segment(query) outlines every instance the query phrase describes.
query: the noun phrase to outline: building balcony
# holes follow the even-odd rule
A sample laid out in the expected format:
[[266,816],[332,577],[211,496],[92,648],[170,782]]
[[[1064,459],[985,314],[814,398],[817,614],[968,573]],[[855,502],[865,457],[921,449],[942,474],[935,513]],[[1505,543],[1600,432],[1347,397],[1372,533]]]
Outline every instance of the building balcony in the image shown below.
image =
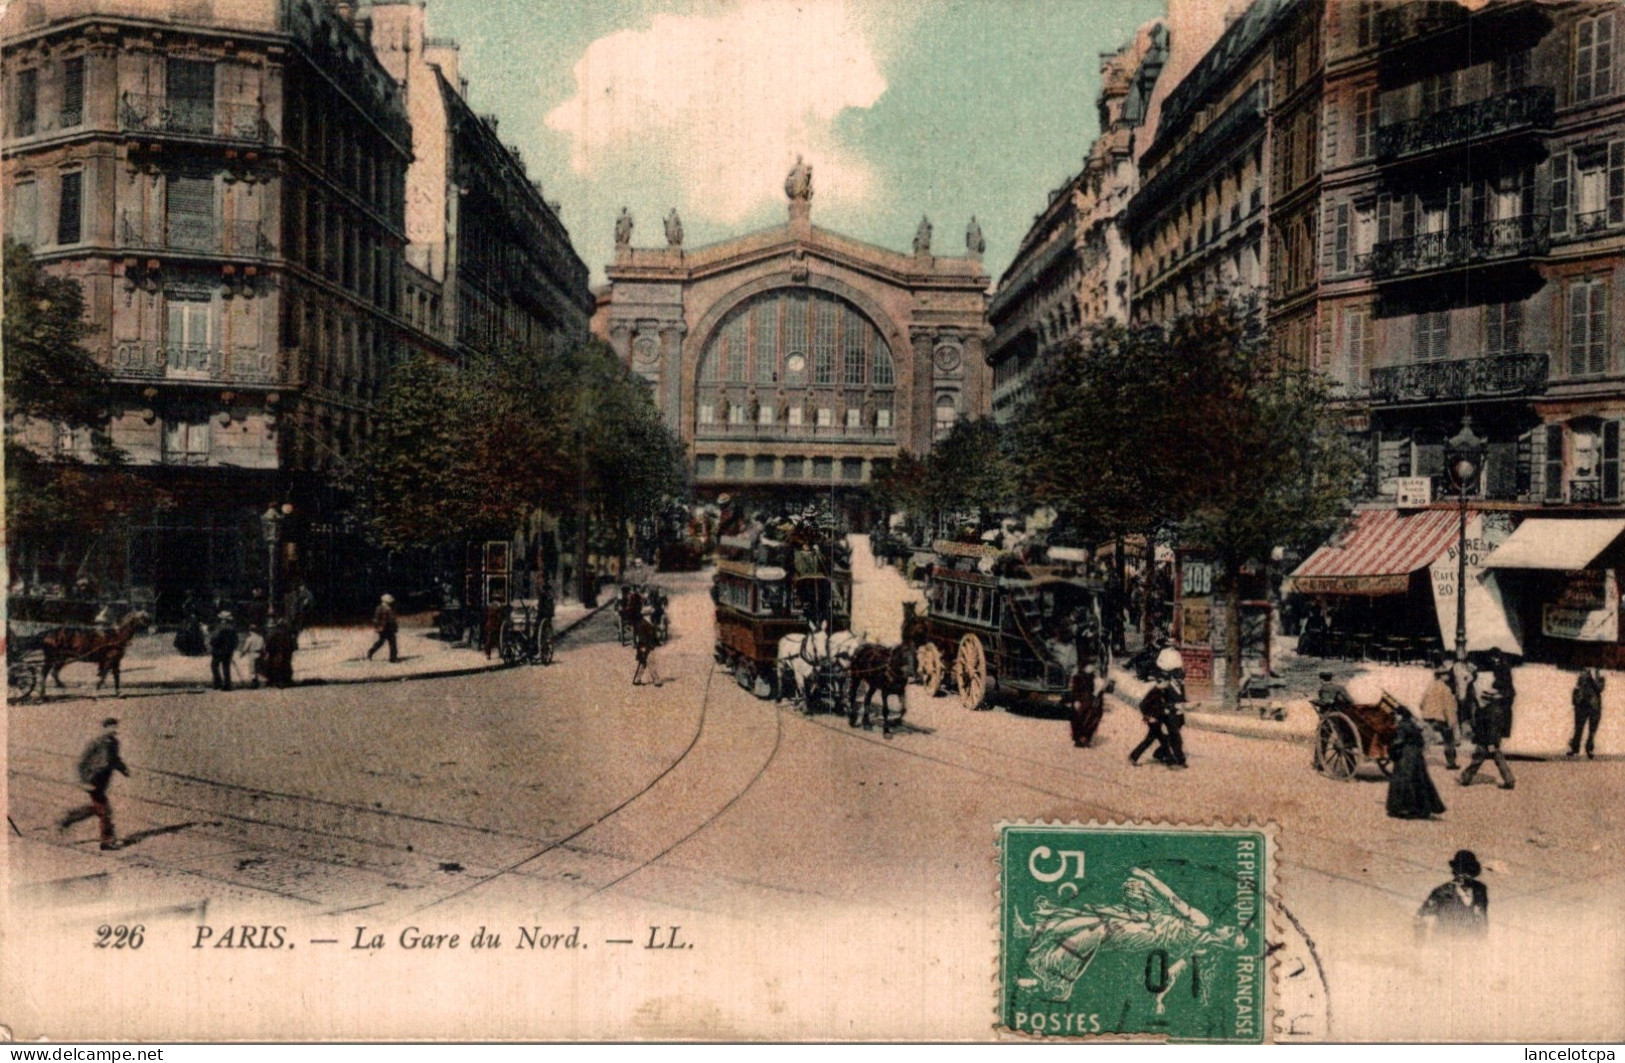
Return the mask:
[[109,372],[115,381],[161,381],[184,384],[232,384],[248,386],[277,386],[280,382],[275,351],[244,347],[227,347],[216,344],[197,344],[128,342],[115,345]]
[[238,221],[219,223],[211,220],[171,217],[145,226],[129,218],[123,218],[120,228],[121,245],[127,249],[157,252],[177,252],[224,256],[236,258],[268,258],[276,255],[275,245],[259,221]]
[[265,119],[262,106],[255,104],[172,100],[163,95],[126,93],[121,98],[119,112],[120,129],[129,132],[217,141],[231,141],[259,145],[275,144],[275,132]]
[[1530,214],[1377,243],[1373,250],[1372,270],[1378,280],[1388,280],[1494,263],[1509,262],[1544,255],[1550,247],[1548,217],[1544,214]]
[[750,423],[730,424],[698,424],[695,436],[697,440],[711,441],[734,440],[765,444],[788,440],[837,444],[850,443],[886,445],[896,444],[895,427],[830,425],[754,424]]
[[1572,229],[1563,239],[1579,239],[1611,232],[1625,227],[1625,223],[1620,220],[1610,220],[1610,212],[1605,209],[1576,213],[1573,217]]
[[1599,479],[1576,479],[1568,481],[1568,501],[1575,504],[1586,503],[1599,503],[1603,501],[1602,484]]
[[1517,353],[1476,358],[1414,363],[1373,369],[1369,391],[1370,401],[1377,405],[1418,403],[1452,400],[1497,398],[1541,393],[1549,378],[1549,357],[1543,353]]
[[1379,128],[1376,133],[1376,154],[1381,161],[1395,161],[1515,134],[1539,131],[1550,127],[1555,109],[1555,89],[1550,86],[1528,86],[1499,95]]

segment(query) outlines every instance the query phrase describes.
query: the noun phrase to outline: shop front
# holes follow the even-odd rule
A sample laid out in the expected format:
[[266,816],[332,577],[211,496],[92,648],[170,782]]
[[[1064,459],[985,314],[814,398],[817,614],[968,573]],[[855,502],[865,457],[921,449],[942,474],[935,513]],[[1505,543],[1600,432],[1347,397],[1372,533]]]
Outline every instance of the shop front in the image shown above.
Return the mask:
[[1519,620],[1528,635],[1528,658],[1569,667],[1595,666],[1615,668],[1625,665],[1625,650],[1620,631],[1620,569],[1625,566],[1625,518],[1529,518],[1484,561],[1487,569],[1505,578]]

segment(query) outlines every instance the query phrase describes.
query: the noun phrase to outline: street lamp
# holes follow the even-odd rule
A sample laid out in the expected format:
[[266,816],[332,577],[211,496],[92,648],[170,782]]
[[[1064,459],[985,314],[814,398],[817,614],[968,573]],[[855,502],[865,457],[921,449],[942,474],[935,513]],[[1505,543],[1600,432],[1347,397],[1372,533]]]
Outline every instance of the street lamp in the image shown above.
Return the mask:
[[280,508],[273,503],[260,517],[262,533],[268,553],[267,612],[268,619],[276,617],[277,587],[277,558],[285,515],[293,510],[291,505],[286,505]]
[[1465,580],[1466,574],[1466,504],[1468,488],[1478,480],[1487,443],[1473,431],[1470,414],[1464,414],[1461,430],[1446,442],[1446,459],[1448,474],[1458,493],[1458,532],[1457,611],[1455,641],[1455,653],[1458,661],[1466,660],[1467,642],[1465,610],[1466,602]]

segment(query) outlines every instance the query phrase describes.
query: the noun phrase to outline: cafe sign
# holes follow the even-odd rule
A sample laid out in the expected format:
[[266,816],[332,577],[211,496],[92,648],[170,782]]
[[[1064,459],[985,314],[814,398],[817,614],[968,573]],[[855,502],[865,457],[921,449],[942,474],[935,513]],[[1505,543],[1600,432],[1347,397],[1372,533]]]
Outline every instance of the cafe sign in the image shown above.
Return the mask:
[[1582,641],[1618,642],[1618,591],[1615,570],[1609,569],[1600,571],[1592,570],[1568,574],[1564,586],[1555,601],[1544,603],[1542,613],[1542,631],[1548,637]]

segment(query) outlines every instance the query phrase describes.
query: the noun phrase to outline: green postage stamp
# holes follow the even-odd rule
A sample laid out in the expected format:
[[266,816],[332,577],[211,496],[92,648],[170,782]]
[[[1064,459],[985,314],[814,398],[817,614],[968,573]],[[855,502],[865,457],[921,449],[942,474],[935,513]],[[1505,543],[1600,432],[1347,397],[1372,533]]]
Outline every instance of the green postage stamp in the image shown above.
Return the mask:
[[1000,828],[1000,1025],[1009,1031],[1040,1037],[1153,1037],[1176,1041],[1256,1043],[1266,1040],[1269,973],[1266,940],[1268,890],[1273,882],[1273,835],[1263,826],[1240,828],[1133,825],[1080,826],[1003,824]]

